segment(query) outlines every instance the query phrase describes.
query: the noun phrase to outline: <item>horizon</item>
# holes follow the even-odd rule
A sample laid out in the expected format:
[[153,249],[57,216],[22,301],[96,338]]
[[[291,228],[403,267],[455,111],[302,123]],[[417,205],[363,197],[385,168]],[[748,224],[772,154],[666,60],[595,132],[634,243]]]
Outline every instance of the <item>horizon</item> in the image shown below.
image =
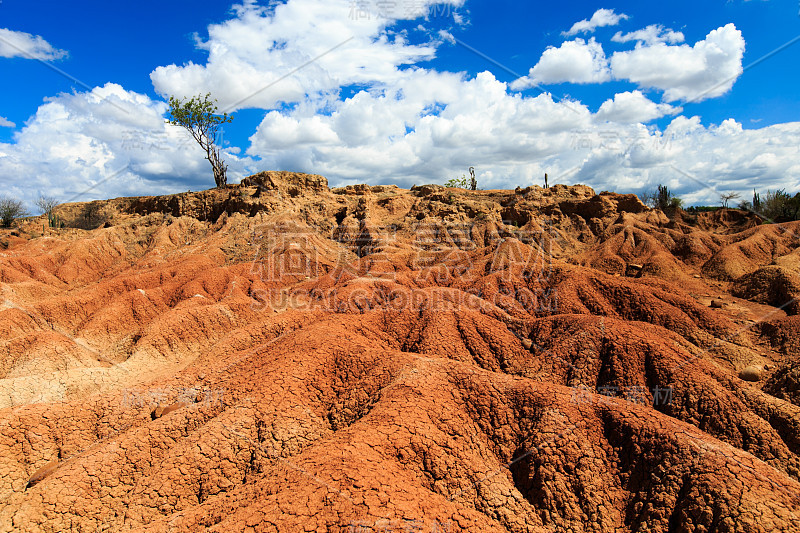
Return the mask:
[[0,64],[6,79],[23,80],[0,87],[0,171],[6,192],[31,204],[41,194],[63,202],[176,193],[213,187],[211,171],[200,150],[183,130],[164,124],[167,97],[210,93],[235,117],[220,139],[232,182],[264,170],[284,170],[324,175],[333,187],[359,183],[393,185],[443,183],[476,167],[479,188],[502,189],[540,185],[545,171],[554,183],[587,185],[598,191],[641,194],[664,183],[688,205],[717,205],[722,192],[739,192],[746,200],[754,189],[800,191],[800,96],[794,89],[800,81],[800,21],[797,2],[737,0],[702,7],[684,1],[665,6],[577,2],[570,9],[472,0],[369,2],[298,0],[191,5],[185,1],[157,4],[113,5],[98,9],[82,4],[0,2]]

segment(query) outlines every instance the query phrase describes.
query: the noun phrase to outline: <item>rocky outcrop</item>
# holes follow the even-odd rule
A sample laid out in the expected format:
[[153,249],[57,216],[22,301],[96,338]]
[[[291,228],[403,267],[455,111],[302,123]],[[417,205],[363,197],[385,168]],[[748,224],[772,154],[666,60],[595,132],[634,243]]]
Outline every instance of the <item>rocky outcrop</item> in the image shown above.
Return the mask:
[[324,192],[328,191],[328,183],[326,178],[316,175],[283,171],[266,171],[244,178],[240,185],[247,187],[257,187],[261,190],[272,191],[277,191],[290,197],[295,197],[305,194],[310,194]]

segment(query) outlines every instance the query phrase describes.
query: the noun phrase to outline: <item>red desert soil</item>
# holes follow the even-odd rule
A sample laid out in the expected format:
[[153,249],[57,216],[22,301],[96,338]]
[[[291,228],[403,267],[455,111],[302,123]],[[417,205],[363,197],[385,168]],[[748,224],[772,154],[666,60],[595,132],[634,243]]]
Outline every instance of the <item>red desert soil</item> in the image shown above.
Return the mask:
[[[331,188],[321,176],[269,172],[222,189],[160,197],[122,198],[93,204],[109,221],[101,228],[45,230],[39,218],[0,235],[0,531],[268,531],[563,532],[800,531],[800,306],[800,223],[762,225],[757,217],[731,209],[701,215],[647,209],[633,195],[599,194],[584,186],[474,192],[431,185],[404,190],[392,186]],[[66,221],[82,216],[85,204],[67,204],[58,211]]]

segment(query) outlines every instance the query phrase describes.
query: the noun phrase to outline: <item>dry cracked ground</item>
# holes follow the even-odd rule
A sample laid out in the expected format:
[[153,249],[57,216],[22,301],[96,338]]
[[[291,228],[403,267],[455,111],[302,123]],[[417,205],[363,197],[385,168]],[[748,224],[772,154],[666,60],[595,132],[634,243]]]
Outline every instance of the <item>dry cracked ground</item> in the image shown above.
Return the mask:
[[161,197],[128,198],[59,207],[64,220],[102,213],[107,222],[95,230],[44,229],[40,218],[0,237],[0,531],[176,531],[659,532],[800,531],[800,241],[800,223],[770,224],[737,209],[692,215],[647,209],[634,196],[602,193],[580,186],[473,192],[436,186],[330,188],[320,176],[268,172],[223,189]]

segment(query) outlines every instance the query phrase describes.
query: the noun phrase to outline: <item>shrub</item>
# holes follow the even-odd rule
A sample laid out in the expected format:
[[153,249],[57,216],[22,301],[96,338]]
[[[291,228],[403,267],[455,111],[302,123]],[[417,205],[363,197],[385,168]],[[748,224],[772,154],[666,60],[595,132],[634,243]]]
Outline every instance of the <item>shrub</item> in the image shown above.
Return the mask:
[[783,219],[784,220],[797,220],[800,215],[800,192],[793,197],[782,188],[773,192],[768,190],[764,198],[760,200],[761,208],[759,214],[764,217],[771,220]]
[[692,206],[688,208],[688,211],[692,213],[709,212],[713,212],[721,210],[722,208],[718,206]]
[[17,218],[28,216],[28,213],[23,204],[22,201],[4,196],[0,196],[0,221],[4,227],[10,227]]
[[58,206],[58,202],[54,197],[40,196],[38,200],[35,203],[38,208],[48,217],[48,223],[50,228],[64,228],[64,221],[59,216],[54,213],[54,209]]
[[444,186],[450,188],[458,188],[469,189],[469,183],[465,174],[460,178],[453,178],[445,182]]
[[639,195],[640,200],[647,206],[664,210],[668,208],[678,208],[682,206],[682,201],[680,198],[673,196],[667,186],[659,184],[656,190],[643,193]]
[[768,190],[764,196],[754,190],[752,202],[748,201],[740,202],[739,208],[745,210],[750,211],[765,219],[769,222],[778,221],[787,221],[800,220],[800,192],[793,196],[785,191],[785,189],[779,189],[775,191]]

